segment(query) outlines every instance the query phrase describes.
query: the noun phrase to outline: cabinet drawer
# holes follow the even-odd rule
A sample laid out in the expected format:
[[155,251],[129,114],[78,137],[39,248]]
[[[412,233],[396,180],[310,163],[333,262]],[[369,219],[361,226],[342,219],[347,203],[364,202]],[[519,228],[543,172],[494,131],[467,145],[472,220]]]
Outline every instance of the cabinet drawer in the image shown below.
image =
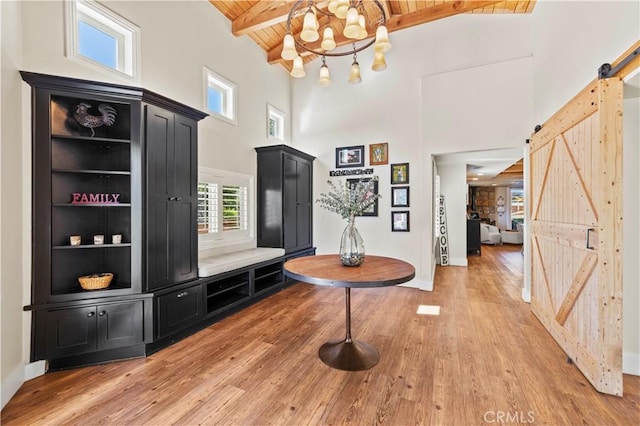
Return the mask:
[[161,296],[157,297],[157,325],[158,323],[157,336],[160,338],[180,330],[199,321],[203,315],[202,285],[198,284],[193,286]]

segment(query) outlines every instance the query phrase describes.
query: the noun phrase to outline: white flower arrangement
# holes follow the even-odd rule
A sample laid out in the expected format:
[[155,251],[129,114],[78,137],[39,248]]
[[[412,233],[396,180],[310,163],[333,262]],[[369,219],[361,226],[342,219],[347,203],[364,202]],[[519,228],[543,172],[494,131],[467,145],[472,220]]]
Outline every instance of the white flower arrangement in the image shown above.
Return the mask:
[[331,181],[327,181],[332,190],[327,193],[320,193],[320,198],[316,200],[322,208],[338,214],[344,219],[354,220],[355,216],[361,216],[368,208],[372,206],[381,195],[374,193],[374,186],[379,177],[374,176],[370,179],[366,180],[360,179],[355,185],[348,182],[343,182],[339,180],[337,185]]

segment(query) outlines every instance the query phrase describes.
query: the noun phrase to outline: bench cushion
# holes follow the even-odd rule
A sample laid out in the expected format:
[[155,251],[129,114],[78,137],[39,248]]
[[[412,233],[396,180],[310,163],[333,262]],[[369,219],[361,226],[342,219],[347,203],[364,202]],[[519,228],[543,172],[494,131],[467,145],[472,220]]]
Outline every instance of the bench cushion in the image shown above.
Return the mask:
[[260,247],[256,248],[218,255],[216,256],[199,259],[199,264],[198,273],[199,277],[206,277],[219,274],[276,258],[284,255],[286,250],[279,248],[269,248]]

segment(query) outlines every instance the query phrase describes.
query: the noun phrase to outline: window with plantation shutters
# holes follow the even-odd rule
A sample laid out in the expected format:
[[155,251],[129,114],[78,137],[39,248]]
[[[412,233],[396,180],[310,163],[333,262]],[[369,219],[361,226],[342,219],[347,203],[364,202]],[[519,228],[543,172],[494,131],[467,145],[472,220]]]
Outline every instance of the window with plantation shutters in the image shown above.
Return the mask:
[[253,177],[246,175],[210,169],[201,167],[199,175],[198,192],[198,230],[200,237],[200,248],[212,247],[242,242],[252,239],[251,223],[252,207],[250,202],[253,189]]

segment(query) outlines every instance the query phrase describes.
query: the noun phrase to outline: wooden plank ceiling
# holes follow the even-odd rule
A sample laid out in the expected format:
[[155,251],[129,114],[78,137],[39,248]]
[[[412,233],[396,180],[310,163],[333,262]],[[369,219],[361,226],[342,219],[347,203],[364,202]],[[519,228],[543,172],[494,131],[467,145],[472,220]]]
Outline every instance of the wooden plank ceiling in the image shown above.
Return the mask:
[[[228,0],[209,0],[211,4],[231,21],[231,31],[236,36],[246,35],[265,51],[269,64],[280,64],[290,70],[290,61],[283,61],[280,56],[282,49],[282,41],[285,34],[288,14],[295,0],[270,0],[250,1]],[[536,0],[506,1],[460,0],[454,1],[415,1],[379,0],[388,16],[386,25],[389,33],[438,20],[463,13],[478,14],[498,14],[531,13],[534,7]],[[292,31],[299,32],[302,26],[301,18],[297,18],[292,24]],[[305,52],[300,52],[305,63],[314,59],[316,55]],[[327,1],[318,1],[323,8]],[[342,44],[349,43],[346,39]],[[371,0],[362,0],[366,3]],[[336,40],[339,46],[341,41]]]

